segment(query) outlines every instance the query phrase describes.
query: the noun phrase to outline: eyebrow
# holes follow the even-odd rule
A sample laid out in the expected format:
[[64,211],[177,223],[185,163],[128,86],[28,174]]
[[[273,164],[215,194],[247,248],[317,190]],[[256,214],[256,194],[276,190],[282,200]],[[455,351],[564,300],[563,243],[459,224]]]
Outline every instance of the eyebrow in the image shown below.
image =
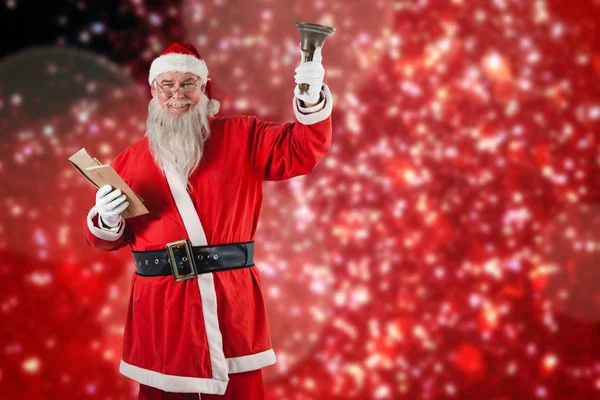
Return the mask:
[[[169,83],[173,83],[173,80],[171,80],[165,79],[161,81],[161,84]],[[184,83],[185,83],[189,81],[193,81],[195,79],[192,77],[190,77],[181,82]]]

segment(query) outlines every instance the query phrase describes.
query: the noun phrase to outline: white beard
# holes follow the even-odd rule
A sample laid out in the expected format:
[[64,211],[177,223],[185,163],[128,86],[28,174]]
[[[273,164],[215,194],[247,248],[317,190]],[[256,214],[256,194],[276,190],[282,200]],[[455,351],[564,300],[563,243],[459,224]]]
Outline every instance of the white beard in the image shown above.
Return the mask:
[[149,139],[149,146],[153,157],[158,167],[164,172],[165,168],[169,168],[175,172],[189,190],[192,190],[188,185],[190,176],[199,164],[203,156],[204,146],[210,135],[210,130],[207,111],[208,97],[203,94],[199,103],[180,116],[172,115],[159,104],[155,97],[149,103],[146,135]]

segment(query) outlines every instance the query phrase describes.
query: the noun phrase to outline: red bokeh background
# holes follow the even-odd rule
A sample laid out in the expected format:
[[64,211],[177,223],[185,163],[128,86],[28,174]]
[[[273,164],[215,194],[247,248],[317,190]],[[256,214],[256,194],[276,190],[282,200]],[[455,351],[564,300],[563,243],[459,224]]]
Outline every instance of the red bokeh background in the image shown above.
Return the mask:
[[293,21],[319,22],[337,28],[322,50],[327,80],[334,97],[332,151],[312,174],[287,181],[266,183],[255,257],[262,274],[277,364],[264,370],[268,399],[588,399],[600,397],[600,67],[600,1],[520,0],[281,1],[263,0],[250,2],[182,0],[168,2],[141,0],[34,2],[11,0],[2,5],[6,44],[0,63],[0,165],[0,399],[136,399],[137,384],[118,374],[125,309],[133,263],[128,249],[107,254],[90,248],[82,237],[86,213],[93,204],[95,190],[66,160],[82,147],[105,163],[145,133],[149,62],[174,41],[195,43],[208,64],[223,115],[253,114],[278,123],[292,120],[293,73],[300,59],[299,35]]

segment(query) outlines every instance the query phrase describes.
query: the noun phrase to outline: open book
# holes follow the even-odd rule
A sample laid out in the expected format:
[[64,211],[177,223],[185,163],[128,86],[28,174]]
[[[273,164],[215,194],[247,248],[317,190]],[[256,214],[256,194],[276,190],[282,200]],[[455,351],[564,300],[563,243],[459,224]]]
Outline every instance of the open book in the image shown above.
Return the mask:
[[76,168],[95,186],[99,188],[105,185],[110,185],[114,188],[120,189],[122,193],[126,195],[129,206],[120,214],[125,219],[149,213],[143,204],[144,200],[132,190],[110,165],[102,165],[96,158],[92,158],[86,151],[84,147],[69,158],[70,163]]

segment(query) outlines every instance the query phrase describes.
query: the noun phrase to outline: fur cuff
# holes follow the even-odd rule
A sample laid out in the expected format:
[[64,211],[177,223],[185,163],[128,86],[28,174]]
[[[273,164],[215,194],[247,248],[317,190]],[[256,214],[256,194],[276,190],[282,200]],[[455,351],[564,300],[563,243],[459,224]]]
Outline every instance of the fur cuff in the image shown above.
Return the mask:
[[325,83],[322,87],[322,91],[324,96],[324,107],[320,103],[310,108],[313,109],[320,110],[315,112],[304,114],[299,108],[298,104],[298,100],[294,95],[293,105],[297,120],[301,123],[305,125],[310,125],[326,120],[331,115],[333,103],[331,93],[327,85]]

